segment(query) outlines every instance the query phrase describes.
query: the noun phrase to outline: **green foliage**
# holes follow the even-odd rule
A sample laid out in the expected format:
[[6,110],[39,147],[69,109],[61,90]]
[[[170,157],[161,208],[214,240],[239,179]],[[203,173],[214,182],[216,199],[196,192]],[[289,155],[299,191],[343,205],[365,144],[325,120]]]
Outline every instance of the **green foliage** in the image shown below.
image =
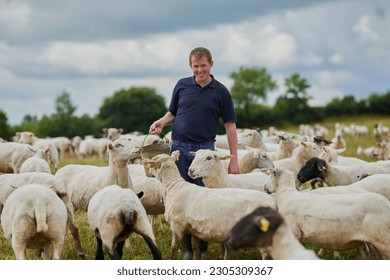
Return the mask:
[[277,84],[271,77],[268,73],[265,68],[258,68],[240,67],[239,71],[231,73],[230,76],[234,82],[231,91],[232,98],[236,108],[239,109],[247,110],[253,105],[258,104],[260,100],[266,100],[269,92],[277,88]]
[[133,87],[127,90],[123,89],[117,92],[111,97],[105,99],[103,104],[100,109],[98,117],[104,121],[105,127],[115,127],[124,129],[125,132],[138,131],[145,133],[149,132],[149,127],[151,123],[165,114],[167,110],[164,98],[156,93],[154,89],[146,87]]
[[0,137],[7,141],[10,139],[11,135],[10,129],[8,123],[7,124],[8,119],[5,113],[0,108]]

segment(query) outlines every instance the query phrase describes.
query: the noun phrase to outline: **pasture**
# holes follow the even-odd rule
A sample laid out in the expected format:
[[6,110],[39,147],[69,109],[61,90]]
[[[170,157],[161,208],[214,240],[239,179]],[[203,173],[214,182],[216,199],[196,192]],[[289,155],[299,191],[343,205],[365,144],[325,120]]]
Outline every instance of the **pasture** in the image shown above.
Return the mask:
[[[345,136],[347,143],[347,148],[343,155],[346,156],[357,156],[356,151],[359,146],[365,148],[376,144],[376,140],[373,134],[373,125],[381,121],[383,125],[390,126],[390,118],[385,118],[381,116],[359,116],[351,118],[335,119],[330,119],[320,123],[329,129],[329,136],[326,138],[331,139],[334,135],[334,126],[335,122],[347,125],[353,123],[367,126],[369,129],[368,135],[363,137]],[[95,256],[96,242],[92,231],[89,227],[86,213],[78,211],[75,216],[75,222],[78,227],[80,232],[80,236],[86,259],[91,261]],[[171,234],[168,223],[164,219],[162,214],[153,222],[157,245],[162,253],[163,259],[170,259],[170,254]],[[148,260],[152,259],[151,253],[145,242],[140,236],[133,234],[130,238],[124,250],[123,259],[134,260]],[[68,157],[60,162],[60,168],[70,163],[85,164],[89,164],[103,166],[107,165],[107,161],[96,156],[80,160],[75,157]],[[257,249],[247,249],[235,251],[230,253],[230,259],[235,260],[247,260],[260,259],[261,255]],[[4,238],[2,230],[0,228],[0,260],[14,260],[15,258],[10,242]],[[62,259],[69,260],[74,260],[78,258],[75,249],[73,239],[69,231],[68,231],[62,255]],[[220,250],[220,245],[216,244],[210,244],[205,258],[211,260],[215,260],[219,258]],[[356,259],[357,254],[356,250],[349,250],[341,253],[340,259]],[[282,127],[278,129],[295,133],[298,133],[298,126],[290,126],[288,127]],[[325,259],[334,259],[333,252],[328,251],[322,258]],[[28,255],[29,259],[38,259],[32,250],[29,250]],[[316,251],[320,249],[312,246],[306,246]],[[178,259],[182,258],[181,252],[179,252]]]

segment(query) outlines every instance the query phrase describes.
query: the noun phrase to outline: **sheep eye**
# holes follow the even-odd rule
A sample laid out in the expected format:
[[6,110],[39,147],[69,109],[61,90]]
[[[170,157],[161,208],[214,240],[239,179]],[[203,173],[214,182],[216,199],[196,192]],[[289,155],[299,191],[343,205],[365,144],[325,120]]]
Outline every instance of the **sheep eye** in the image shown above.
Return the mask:
[[118,143],[118,144],[115,145],[116,148],[123,147],[123,145]]
[[205,159],[207,160],[211,160],[212,158],[213,157],[209,156]]

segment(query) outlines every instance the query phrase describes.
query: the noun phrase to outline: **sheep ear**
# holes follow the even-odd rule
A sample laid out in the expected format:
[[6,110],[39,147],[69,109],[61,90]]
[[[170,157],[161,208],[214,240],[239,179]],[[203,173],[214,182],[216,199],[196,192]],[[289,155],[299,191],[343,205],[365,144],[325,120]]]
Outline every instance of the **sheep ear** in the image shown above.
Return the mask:
[[225,155],[221,156],[217,156],[218,159],[221,160],[226,160],[231,158],[233,156],[229,155]]
[[174,158],[175,161],[178,161],[180,156],[180,151],[176,150],[172,152],[171,157]]
[[9,186],[12,188],[17,189],[18,187],[11,185]]
[[143,165],[144,165],[146,169],[157,168],[158,168],[162,165],[161,164],[160,162],[153,161],[149,161],[145,160],[147,161],[143,161]]
[[326,171],[326,167],[323,162],[319,162],[318,166],[318,170],[321,172]]
[[195,157],[196,156],[196,152],[190,151],[190,154]]
[[339,148],[341,149],[336,149],[337,154],[339,154],[343,153],[346,149],[347,148]]

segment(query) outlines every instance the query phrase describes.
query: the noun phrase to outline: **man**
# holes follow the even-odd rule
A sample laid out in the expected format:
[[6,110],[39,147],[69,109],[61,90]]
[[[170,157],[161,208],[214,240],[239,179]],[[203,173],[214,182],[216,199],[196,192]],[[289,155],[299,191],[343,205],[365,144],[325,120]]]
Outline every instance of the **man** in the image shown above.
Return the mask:
[[[199,46],[191,51],[189,57],[189,65],[193,72],[193,76],[180,79],[177,83],[173,91],[171,100],[168,111],[163,117],[153,123],[150,127],[149,132],[153,134],[160,134],[166,124],[173,122],[171,151],[180,150],[180,158],[176,163],[182,177],[187,181],[203,186],[201,179],[193,179],[188,176],[188,169],[193,159],[193,157],[190,152],[194,152],[200,149],[215,149],[215,138],[218,131],[220,117],[224,123],[226,133],[229,145],[229,149],[232,156],[229,163],[228,172],[231,174],[238,174],[239,170],[237,150],[236,116],[233,103],[228,89],[221,83],[214,78],[210,73],[213,63],[212,56],[209,50]],[[184,237],[182,245],[185,259],[192,259],[192,250],[190,238]]]

